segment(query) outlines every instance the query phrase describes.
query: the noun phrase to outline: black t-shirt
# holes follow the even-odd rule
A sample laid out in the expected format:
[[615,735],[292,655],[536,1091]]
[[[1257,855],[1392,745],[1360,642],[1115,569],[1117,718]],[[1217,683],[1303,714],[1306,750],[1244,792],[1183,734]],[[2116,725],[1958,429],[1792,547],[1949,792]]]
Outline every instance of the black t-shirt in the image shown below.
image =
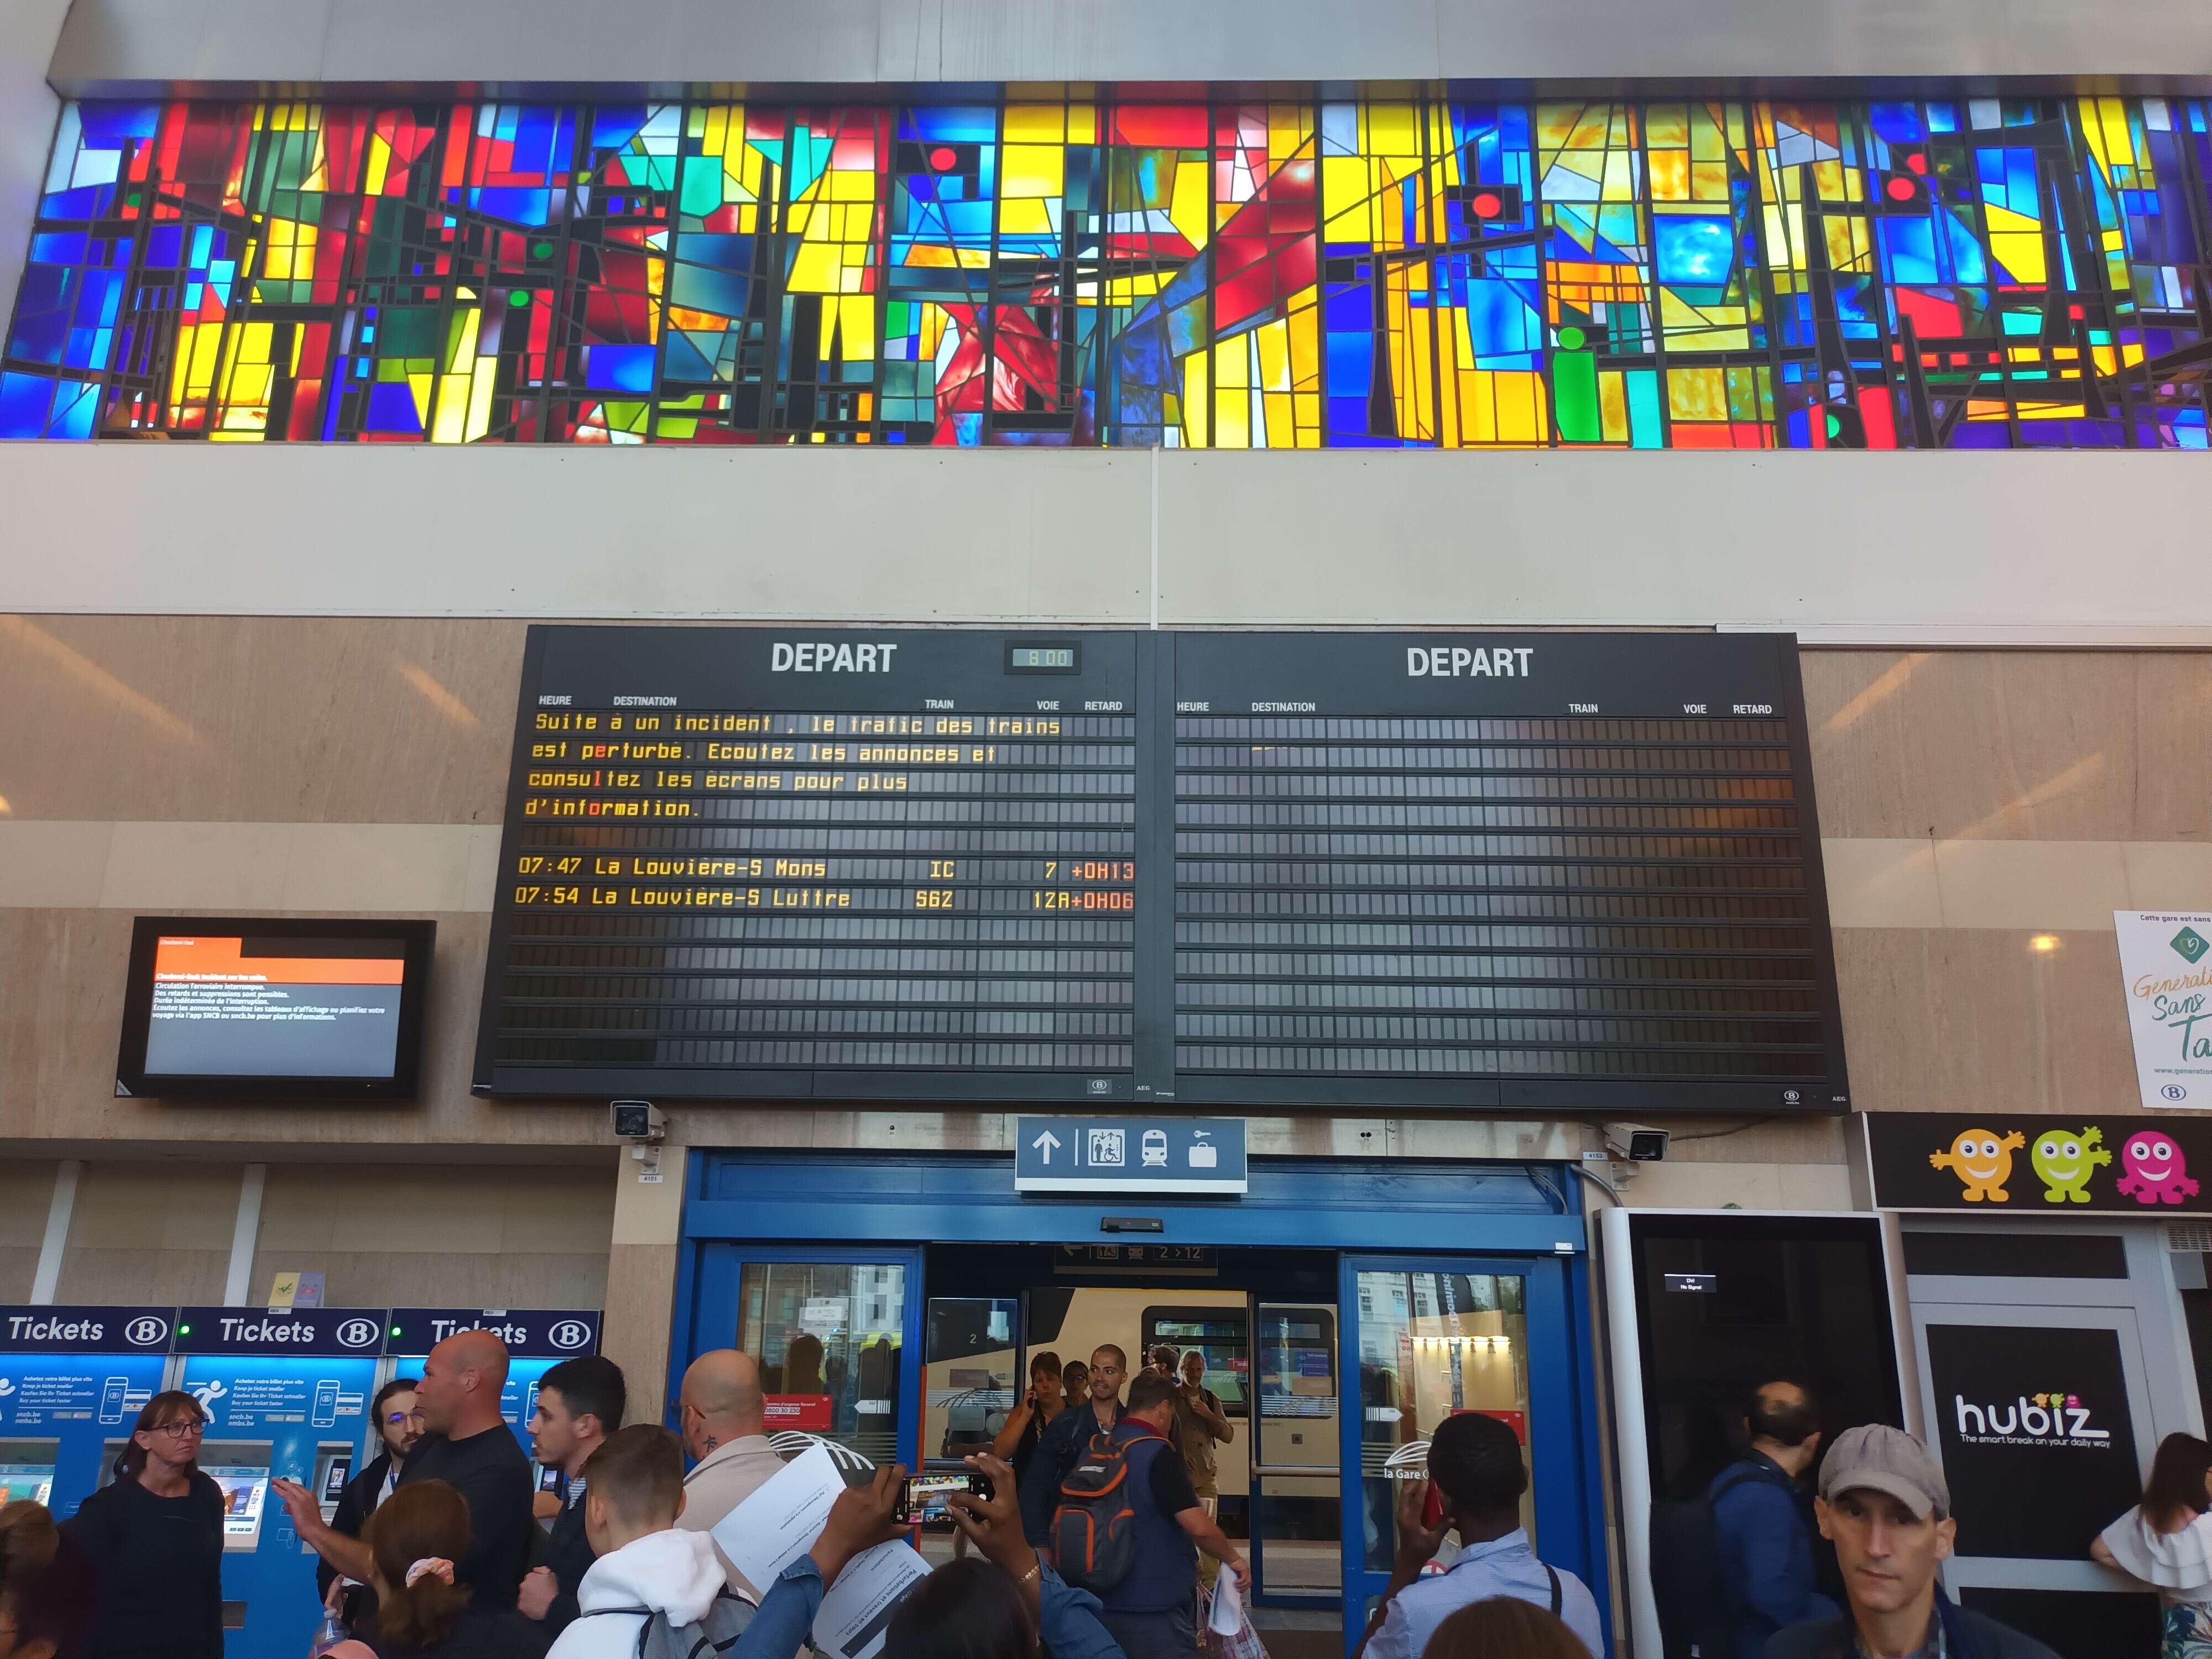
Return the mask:
[[221,1575],[225,1498],[213,1479],[196,1470],[185,1494],[172,1498],[155,1497],[131,1477],[121,1476],[86,1499],[67,1525],[68,1531],[98,1560],[103,1573],[102,1615],[90,1650],[94,1659],[219,1659],[223,1651]]
[[1175,1453],[1171,1442],[1169,1450],[1152,1459],[1149,1483],[1152,1498],[1161,1514],[1170,1518],[1200,1505],[1185,1461]]
[[456,1581],[468,1584],[475,1604],[495,1611],[514,1607],[520,1581],[528,1570],[536,1524],[532,1514],[532,1486],[529,1462],[511,1431],[502,1424],[457,1441],[435,1434],[424,1435],[408,1458],[398,1484],[401,1488],[420,1480],[439,1480],[458,1490],[469,1504],[471,1540],[466,1556],[456,1565]]

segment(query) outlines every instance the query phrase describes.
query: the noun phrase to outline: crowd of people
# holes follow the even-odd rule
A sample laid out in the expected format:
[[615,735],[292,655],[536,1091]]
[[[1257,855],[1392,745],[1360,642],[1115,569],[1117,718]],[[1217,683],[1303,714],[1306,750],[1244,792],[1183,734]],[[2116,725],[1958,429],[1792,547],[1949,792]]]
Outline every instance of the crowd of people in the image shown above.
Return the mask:
[[[628,1399],[620,1368],[601,1357],[567,1360],[545,1372],[530,1426],[539,1465],[558,1477],[544,1493],[500,1411],[508,1358],[495,1335],[469,1331],[439,1343],[418,1378],[394,1380],[374,1399],[378,1449],[325,1520],[315,1496],[293,1481],[271,1483],[317,1565],[330,1617],[314,1650],[338,1659],[595,1659],[711,1650],[733,1659],[799,1659],[826,1592],[859,1555],[906,1532],[902,1468],[882,1468],[841,1492],[811,1548],[762,1585],[739,1573],[713,1530],[785,1465],[768,1436],[760,1367],[735,1350],[702,1355],[683,1376],[677,1429],[623,1422]],[[1215,1449],[1235,1435],[1197,1356],[1157,1349],[1133,1376],[1122,1351],[1105,1345],[1078,1364],[1037,1353],[1026,1394],[988,1450],[966,1460],[984,1478],[947,1500],[964,1553],[916,1582],[891,1613],[884,1659],[1185,1659],[1205,1652],[1203,1560],[1243,1588],[1250,1569],[1215,1516]],[[1939,1581],[1958,1531],[1942,1468],[1920,1441],[1893,1426],[1854,1426],[1826,1445],[1810,1392],[1778,1380],[1755,1389],[1742,1418],[1744,1454],[1708,1488],[1715,1625],[1699,1650],[1741,1659],[2055,1659],[2044,1645],[1953,1601]],[[32,1502],[0,1506],[0,1659],[221,1659],[222,1494],[196,1462],[206,1413],[192,1395],[171,1390],[147,1402],[110,1480],[63,1524]],[[1512,1427],[1469,1412],[1438,1424],[1428,1448],[1428,1477],[1400,1490],[1394,1575],[1358,1644],[1359,1659],[1598,1659],[1604,1646],[1595,1597],[1578,1577],[1541,1560],[1522,1523],[1529,1471]],[[2161,1443],[2143,1499],[2095,1540],[2094,1558],[2160,1591],[2166,1613],[2162,1659],[2201,1659],[2212,1651],[2212,1443],[2179,1434]],[[1832,1546],[1835,1596],[1822,1590],[1814,1535]]]

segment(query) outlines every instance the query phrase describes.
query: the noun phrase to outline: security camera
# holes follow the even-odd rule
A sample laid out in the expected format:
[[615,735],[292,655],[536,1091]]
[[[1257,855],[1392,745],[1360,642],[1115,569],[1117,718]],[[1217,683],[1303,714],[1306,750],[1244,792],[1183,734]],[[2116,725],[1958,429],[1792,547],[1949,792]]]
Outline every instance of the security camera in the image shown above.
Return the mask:
[[640,1100],[619,1100],[610,1103],[612,1133],[619,1139],[637,1142],[657,1143],[665,1139],[666,1120],[665,1114],[650,1102]]
[[1607,1123],[1602,1127],[1607,1150],[1614,1158],[1636,1163],[1663,1161],[1667,1158],[1670,1139],[1670,1131],[1628,1123]]

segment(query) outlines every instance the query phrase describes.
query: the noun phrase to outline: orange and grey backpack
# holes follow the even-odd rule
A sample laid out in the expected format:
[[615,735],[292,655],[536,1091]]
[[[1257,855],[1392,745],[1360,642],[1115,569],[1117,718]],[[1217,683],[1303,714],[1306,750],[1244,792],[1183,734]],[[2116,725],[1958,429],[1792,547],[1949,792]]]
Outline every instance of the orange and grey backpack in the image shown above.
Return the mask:
[[1158,1435],[1139,1436],[1116,1442],[1103,1433],[1094,1436],[1060,1486],[1060,1502],[1053,1518],[1052,1538],[1056,1571],[1066,1583],[1097,1594],[1121,1584],[1133,1565],[1137,1549],[1136,1521],[1129,1486],[1128,1448],[1148,1439],[1165,1440]]

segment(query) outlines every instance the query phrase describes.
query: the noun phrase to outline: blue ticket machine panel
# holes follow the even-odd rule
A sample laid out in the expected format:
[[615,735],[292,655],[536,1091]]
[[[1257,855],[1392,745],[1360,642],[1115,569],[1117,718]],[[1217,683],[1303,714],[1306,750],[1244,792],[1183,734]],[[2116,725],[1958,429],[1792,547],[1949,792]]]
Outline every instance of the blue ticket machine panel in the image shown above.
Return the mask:
[[65,1519],[103,1480],[103,1465],[128,1437],[139,1411],[162,1386],[174,1315],[173,1309],[118,1307],[0,1306],[0,1501],[26,1498],[44,1503]]
[[381,1310],[322,1309],[282,1311],[228,1308],[179,1310],[176,1347],[185,1355],[180,1386],[200,1400],[210,1417],[200,1455],[201,1468],[222,1487],[227,1502],[223,1578],[229,1653],[248,1659],[304,1652],[320,1613],[313,1558],[269,1484],[275,1477],[295,1480],[322,1497],[337,1469],[360,1467],[383,1328]]
[[385,1352],[396,1357],[396,1375],[419,1377],[428,1351],[438,1342],[463,1330],[484,1329],[500,1336],[509,1352],[509,1370],[501,1401],[502,1413],[526,1453],[532,1450],[528,1424],[536,1407],[538,1380],[562,1360],[598,1352],[602,1316],[596,1310],[548,1310],[396,1309],[392,1311]]

